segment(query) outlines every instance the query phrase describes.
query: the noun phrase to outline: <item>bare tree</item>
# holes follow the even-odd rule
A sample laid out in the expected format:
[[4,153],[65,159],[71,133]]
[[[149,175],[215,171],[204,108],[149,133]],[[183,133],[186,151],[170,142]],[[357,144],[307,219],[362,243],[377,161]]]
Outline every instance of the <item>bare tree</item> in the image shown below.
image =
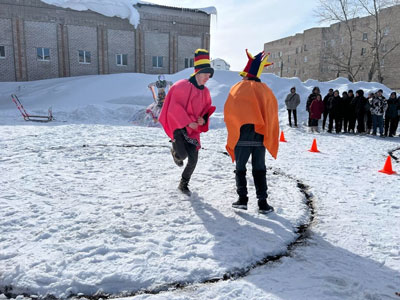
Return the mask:
[[[388,7],[399,4],[399,0],[358,0],[358,1],[362,8],[364,15],[370,16],[373,21],[369,29],[373,34],[373,39],[366,42],[370,45],[372,60],[371,58],[368,74],[368,81],[372,81],[377,72],[377,78],[379,82],[383,83],[384,79],[382,69],[382,62],[387,55],[388,55],[400,45],[400,39],[396,38],[392,32],[390,40],[388,36],[389,22],[391,19],[391,11]],[[387,49],[386,45],[390,43],[390,47]]]
[[337,77],[341,73],[345,73],[350,81],[354,81],[362,66],[363,65],[354,60],[354,33],[351,20],[356,17],[359,10],[357,1],[353,0],[319,0],[319,5],[315,13],[319,18],[321,23],[339,23],[339,26],[344,26],[345,28],[344,32],[340,30],[336,33],[332,30],[326,34],[331,37],[332,42],[340,40],[345,40],[349,43],[330,43],[325,39],[324,56],[328,62],[337,72]]

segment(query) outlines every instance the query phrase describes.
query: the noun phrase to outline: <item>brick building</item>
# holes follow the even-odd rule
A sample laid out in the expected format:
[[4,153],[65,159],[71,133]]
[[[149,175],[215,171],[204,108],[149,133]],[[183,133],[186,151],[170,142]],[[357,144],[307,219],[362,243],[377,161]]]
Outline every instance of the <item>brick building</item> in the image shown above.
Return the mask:
[[[339,67],[337,61],[346,61],[346,55],[349,51],[349,35],[344,23],[336,23],[329,27],[313,28],[306,30],[302,33],[270,42],[264,44],[264,50],[271,53],[269,60],[275,63],[263,71],[285,77],[298,77],[303,81],[310,79],[315,79],[321,81],[326,81],[341,77],[347,78],[347,73]],[[381,11],[380,18],[382,33],[382,43],[379,49],[382,58],[381,60],[383,83],[393,89],[400,89],[400,59],[400,46],[389,52],[392,47],[400,43],[400,22],[396,21],[400,18],[400,6],[395,6]],[[374,19],[370,17],[363,17],[350,20],[353,39],[353,57],[352,64],[356,72],[355,81],[368,81],[368,74],[372,61],[372,46],[374,34]],[[373,81],[378,81],[378,73],[374,73]]]
[[193,9],[186,9],[149,4],[140,4],[134,5],[140,15],[140,24],[136,29],[128,20],[115,17],[108,17],[92,11],[77,11],[47,4],[38,0],[0,0],[0,81],[23,81],[72,76],[132,72],[155,74],[164,74],[173,73],[192,66],[194,49],[201,48],[209,49],[210,39],[210,15],[204,11]]

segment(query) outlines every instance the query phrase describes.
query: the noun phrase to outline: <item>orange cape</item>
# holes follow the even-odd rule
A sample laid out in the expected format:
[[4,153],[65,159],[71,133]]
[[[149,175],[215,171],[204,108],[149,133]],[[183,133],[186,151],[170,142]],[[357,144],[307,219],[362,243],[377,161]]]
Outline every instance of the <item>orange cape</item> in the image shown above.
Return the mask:
[[276,159],[279,146],[279,138],[278,103],[272,91],[265,83],[248,80],[244,80],[232,86],[224,107],[224,119],[228,133],[226,149],[234,162],[235,160],[234,149],[239,139],[241,126],[247,124],[254,124],[256,133],[264,135],[263,143],[271,155]]

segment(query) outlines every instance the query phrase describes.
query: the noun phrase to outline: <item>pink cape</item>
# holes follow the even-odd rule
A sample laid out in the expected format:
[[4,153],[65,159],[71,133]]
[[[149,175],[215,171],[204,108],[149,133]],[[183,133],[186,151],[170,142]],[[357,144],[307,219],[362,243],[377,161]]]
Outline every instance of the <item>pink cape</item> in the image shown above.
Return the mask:
[[[168,93],[159,117],[159,121],[166,133],[172,140],[174,139],[173,134],[176,129],[186,128],[189,137],[195,139],[200,143],[200,132],[207,132],[209,128],[209,118],[217,107],[211,105],[211,97],[208,88],[206,87],[202,90],[198,89],[186,79],[177,82],[173,85]],[[202,117],[208,113],[208,119],[206,123],[195,130],[187,126],[191,123],[197,121],[198,117]]]

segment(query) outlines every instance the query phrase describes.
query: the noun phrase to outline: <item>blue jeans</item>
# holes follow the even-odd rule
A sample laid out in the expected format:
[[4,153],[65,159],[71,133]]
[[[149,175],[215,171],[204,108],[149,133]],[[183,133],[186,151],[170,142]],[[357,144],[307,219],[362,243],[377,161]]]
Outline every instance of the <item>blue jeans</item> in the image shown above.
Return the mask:
[[372,115],[373,129],[373,134],[376,134],[377,132],[377,127],[379,127],[379,131],[382,136],[383,134],[383,115]]

